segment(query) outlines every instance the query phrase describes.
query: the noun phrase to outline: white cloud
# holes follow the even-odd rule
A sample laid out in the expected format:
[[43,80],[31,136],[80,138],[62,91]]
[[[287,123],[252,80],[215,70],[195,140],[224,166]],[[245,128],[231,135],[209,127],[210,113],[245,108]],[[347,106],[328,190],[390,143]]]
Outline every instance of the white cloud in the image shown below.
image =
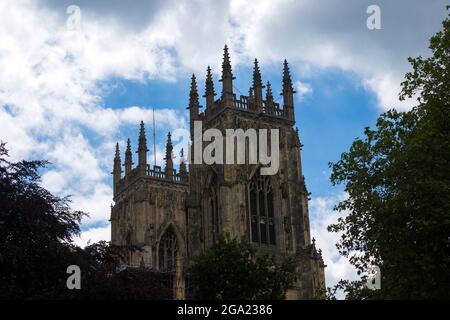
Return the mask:
[[[2,124],[13,123],[17,127],[2,133],[2,138],[14,143],[13,157],[25,157],[30,145],[36,145],[43,136],[52,138],[60,135],[64,128],[70,127],[77,131],[74,126],[84,126],[99,134],[109,135],[115,132],[121,119],[113,109],[101,107],[102,92],[107,89],[98,85],[99,81],[115,76],[125,79],[142,81],[149,78],[173,79],[174,70],[172,57],[162,43],[153,41],[150,28],[137,35],[127,32],[112,22],[106,27],[97,21],[90,21],[84,18],[81,31],[68,31],[52,12],[29,1],[3,1],[0,5],[1,12],[8,12],[1,21],[0,35],[2,39],[0,46],[0,105],[8,108],[2,107],[0,117]],[[165,110],[165,116],[160,116],[163,122],[171,111]],[[173,113],[169,121],[177,118]],[[28,149],[19,143],[27,144]]]
[[[117,111],[118,119],[119,124],[137,124],[142,120],[149,124],[153,124],[153,111],[149,108],[144,108],[136,106],[132,106],[122,110]],[[168,128],[175,129],[182,128],[186,127],[187,119],[184,118],[183,115],[177,114],[176,110],[170,109],[156,109],[155,112],[155,123],[156,127]]]
[[59,171],[47,171],[42,175],[41,180],[42,178],[42,182],[41,184],[48,190],[53,193],[60,193],[63,189],[67,183],[67,179],[65,177],[63,172]]
[[318,68],[336,68],[355,73],[366,87],[376,94],[378,105],[383,110],[394,107],[406,109],[411,107],[411,101],[398,102],[398,94],[404,73],[410,69],[407,57],[427,53],[428,38],[440,28],[440,22],[445,16],[445,1],[436,1],[426,6],[420,1],[377,1],[381,8],[382,30],[369,30],[366,26],[366,9],[370,1],[349,1],[329,0],[321,1],[305,0],[301,1],[289,0],[266,0],[249,5],[248,1],[238,0],[232,2],[230,13],[237,25],[242,47],[241,52],[246,55],[261,57],[260,61],[271,61],[279,63],[285,57],[294,64],[306,63]]
[[110,237],[111,231],[110,225],[109,224],[103,227],[95,227],[81,233],[80,237],[75,237],[74,240],[75,244],[81,247],[85,247],[87,245],[95,243],[102,240],[109,241],[110,241]]
[[[124,29],[112,19],[105,26],[103,21],[83,18],[81,31],[68,31],[60,17],[50,10],[31,1],[1,1],[0,12],[7,12],[0,23],[0,71],[0,122],[1,130],[0,139],[9,142],[10,153],[13,160],[32,157],[48,159],[52,164],[42,177],[42,184],[51,191],[63,195],[72,194],[73,207],[90,213],[90,217],[82,222],[86,225],[107,221],[109,217],[109,205],[112,200],[112,192],[109,180],[114,143],[117,138],[124,145],[120,130],[123,126],[132,125],[137,127],[140,120],[151,122],[153,113],[149,108],[134,106],[114,109],[103,106],[102,96],[112,89],[100,83],[113,77],[144,82],[151,78],[173,80],[175,71],[173,58],[155,30],[155,26],[149,26],[136,34]],[[185,119],[174,110],[157,108],[154,113],[158,127],[175,128],[185,127]]]
[[[152,15],[139,21],[141,28],[137,31],[128,27],[136,23],[131,18],[149,4],[142,2],[130,4],[130,14],[123,15],[123,8],[115,3],[107,8],[107,15],[100,5],[96,8],[84,3],[80,4],[83,12],[87,12],[87,21],[83,21],[83,30],[89,30],[71,41],[78,62],[93,66],[88,70],[96,77],[116,74],[130,78],[142,79],[146,75],[175,79],[179,70],[192,70],[203,75],[207,64],[212,65],[215,72],[220,72],[220,61],[218,54],[226,41],[231,49],[233,64],[250,63],[254,57],[259,57],[262,64],[278,64],[287,57],[295,69],[303,70],[312,66],[320,68],[339,68],[357,74],[365,88],[375,93],[381,110],[393,107],[411,108],[411,101],[399,103],[398,94],[404,73],[410,68],[406,60],[408,56],[427,53],[427,38],[440,28],[438,15],[444,16],[445,0],[437,1],[425,7],[420,1],[400,1],[392,2],[380,0],[382,15],[382,30],[370,31],[366,26],[368,1],[352,1],[326,0],[322,3],[310,0],[295,1],[291,0],[266,0],[252,3],[240,0],[212,2],[198,1],[152,2]],[[64,16],[60,7],[59,16]],[[301,78],[309,74],[300,73]],[[414,13],[415,19],[409,18]],[[156,63],[162,59],[163,63]]]
[[97,183],[94,187],[93,193],[74,193],[72,197],[73,203],[74,203],[73,207],[74,209],[89,213],[89,219],[83,223],[89,224],[108,221],[110,214],[110,206],[112,203],[112,199],[113,191],[111,187],[102,183]]
[[[409,68],[406,57],[425,53],[429,36],[439,29],[439,14],[444,15],[444,1],[436,1],[425,6],[419,1],[380,1],[383,22],[381,31],[369,31],[365,26],[367,2],[327,0],[320,4],[316,1],[270,0],[251,2],[240,0],[211,2],[207,1],[134,2],[127,4],[127,13],[120,1],[97,2],[81,1],[82,26],[80,31],[68,31],[65,26],[66,9],[55,4],[72,4],[67,1],[58,2],[22,0],[6,0],[0,2],[0,12],[4,12],[0,25],[0,139],[9,142],[10,153],[13,160],[35,157],[49,159],[54,165],[43,175],[43,184],[54,192],[73,195],[75,207],[88,208],[92,216],[90,222],[106,221],[111,199],[111,188],[108,181],[115,139],[124,147],[123,127],[143,120],[150,123],[152,115],[150,109],[142,106],[124,106],[120,109],[113,109],[103,105],[102,98],[115,87],[103,84],[113,78],[145,82],[149,79],[178,80],[179,75],[191,70],[203,74],[206,65],[210,64],[216,72],[220,70],[220,52],[225,41],[231,49],[233,64],[248,63],[257,56],[262,64],[280,64],[285,57],[290,60],[292,70],[298,70],[302,79],[295,85],[300,94],[310,94],[312,90],[305,81],[316,68],[339,68],[356,74],[365,88],[375,92],[381,109],[397,105],[397,93],[403,74]],[[177,128],[185,127],[186,119],[174,110],[157,108],[155,121],[159,127]],[[160,145],[156,154],[161,165],[163,152]],[[343,264],[336,263],[332,268],[339,271]]]
[[[338,202],[343,200],[346,196],[344,193],[338,195],[327,197],[318,197],[314,198],[309,202],[311,226],[311,234],[316,240],[316,244],[318,248],[322,249],[322,253],[326,266],[325,271],[326,283],[327,287],[333,287],[340,279],[349,280],[354,280],[358,279],[355,268],[349,263],[348,259],[340,255],[336,246],[339,239],[339,234],[328,232],[326,227],[331,224],[336,223],[338,218],[346,215],[348,213],[334,211],[333,208]],[[341,293],[340,298],[343,298]]]
[[407,110],[413,107],[415,100],[413,99],[408,99],[400,103],[399,104],[398,95],[400,91],[400,82],[403,80],[397,75],[387,73],[385,74],[375,75],[369,78],[363,80],[363,85],[368,89],[373,91],[377,93],[378,104],[386,109],[395,108],[402,111]]
[[298,94],[298,97],[300,101],[304,99],[304,97],[313,93],[313,88],[307,83],[299,81],[296,81],[294,84],[295,89]]

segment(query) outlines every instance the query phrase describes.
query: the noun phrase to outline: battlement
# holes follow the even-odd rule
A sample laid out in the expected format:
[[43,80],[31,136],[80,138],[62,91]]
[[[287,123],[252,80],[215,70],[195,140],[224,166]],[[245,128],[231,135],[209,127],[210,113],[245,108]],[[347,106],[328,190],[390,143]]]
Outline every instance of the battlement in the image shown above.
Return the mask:
[[122,178],[121,158],[120,155],[119,145],[117,142],[114,160],[113,177],[114,195],[125,188],[138,179],[143,177],[172,183],[183,184],[188,184],[189,178],[183,154],[183,150],[181,150],[179,172],[174,169],[173,158],[173,148],[170,131],[169,133],[166,146],[165,167],[163,171],[160,166],[153,165],[153,169],[147,162],[147,151],[148,153],[146,138],[144,123],[141,121],[139,137],[138,154],[138,165],[133,169],[133,164],[130,139],[128,139],[125,155],[125,174]]
[[268,81],[263,85],[262,78],[257,58],[254,61],[253,80],[247,96],[241,94],[238,98],[234,92],[235,89],[233,83],[234,77],[232,72],[232,68],[227,46],[225,46],[224,51],[222,67],[222,75],[219,80],[222,84],[222,91],[219,99],[215,99],[216,94],[214,86],[213,76],[209,65],[207,68],[204,97],[206,101],[206,107],[204,112],[200,113],[200,104],[195,75],[192,75],[188,109],[189,109],[191,129],[194,121],[198,120],[204,116],[208,117],[219,113],[226,108],[231,108],[265,114],[274,117],[287,120],[291,124],[295,124],[294,105],[294,101],[293,94],[295,94],[287,60],[284,60],[283,67],[282,90],[282,105],[274,100],[270,82]]
[[[245,110],[257,110],[256,106],[252,98],[252,97],[242,95],[241,94],[237,100],[235,93],[234,95],[233,104],[233,108]],[[262,100],[262,107],[261,112],[277,117],[284,117],[284,110],[281,108],[279,103],[273,102],[269,102],[266,100]]]
[[152,170],[150,165],[147,165],[146,176],[156,179],[174,182],[177,183],[187,183],[188,177],[188,173],[183,174],[181,173],[177,173],[175,169],[168,170],[166,171],[162,171],[160,166],[155,166],[154,165]]
[[139,168],[140,167],[135,168],[125,176],[120,179],[115,185],[114,193],[115,195],[120,193],[141,178],[145,178],[158,182],[168,183],[181,186],[189,184],[189,176],[188,172],[178,172],[174,169],[166,170],[162,170],[161,166],[156,166],[147,165],[145,171]]

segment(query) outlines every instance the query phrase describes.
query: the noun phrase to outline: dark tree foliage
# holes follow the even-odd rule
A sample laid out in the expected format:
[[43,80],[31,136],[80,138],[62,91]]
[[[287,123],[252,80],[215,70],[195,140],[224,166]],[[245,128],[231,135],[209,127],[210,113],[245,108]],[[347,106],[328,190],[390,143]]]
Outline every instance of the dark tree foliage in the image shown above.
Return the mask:
[[[417,97],[417,105],[409,112],[388,111],[380,116],[375,129],[365,128],[365,139],[356,139],[348,152],[343,153],[339,162],[331,163],[332,173],[331,180],[333,184],[345,183],[348,198],[337,205],[336,210],[349,210],[349,215],[328,227],[330,231],[343,233],[337,247],[342,255],[350,257],[350,261],[362,275],[362,281],[341,281],[335,289],[343,289],[349,299],[435,299],[450,298],[450,66],[450,22],[448,18],[443,22],[443,29],[430,39],[431,58],[409,58],[413,70],[405,75],[400,99]],[[365,272],[373,264],[381,268],[381,290],[372,291],[364,288]]]
[[278,263],[273,256],[263,255],[256,255],[256,249],[251,244],[222,236],[216,243],[200,255],[194,258],[190,271],[189,281],[192,298],[196,299],[219,300],[241,299],[245,300],[260,299],[283,299],[287,289],[294,282],[295,263],[292,258]]
[[112,245],[104,241],[100,241],[83,249],[78,248],[72,257],[72,262],[80,267],[82,275],[81,278],[81,290],[68,290],[66,286],[66,279],[62,279],[58,285],[45,291],[37,298],[42,299],[64,299],[79,300],[83,299],[96,300],[163,300],[172,299],[172,289],[164,287],[162,275],[145,268],[128,268],[120,270],[121,262],[125,261],[130,251],[139,250],[138,248],[130,247],[121,247]]
[[69,206],[69,199],[56,197],[39,185],[39,178],[38,169],[43,167],[48,163],[44,161],[23,161],[16,163],[12,163],[7,160],[8,155],[5,142],[0,142],[0,149],[0,298],[22,298],[29,297],[40,292],[44,288],[52,287],[64,276],[67,265],[67,258],[73,249],[72,236],[79,234],[79,223],[84,213],[77,211],[72,211]]
[[163,285],[163,278],[161,274],[142,267],[138,268],[128,268],[118,272],[120,265],[126,260],[130,252],[142,250],[137,247],[129,246],[115,246],[102,241],[84,248],[84,253],[88,256],[87,273],[84,281],[85,285],[82,291],[78,292],[82,298],[93,299],[137,300],[161,300],[172,299],[172,288],[165,288]]
[[[172,297],[172,292],[162,286],[161,276],[146,269],[128,269],[116,272],[122,260],[126,262],[129,252],[138,249],[133,247],[116,247],[101,241],[82,249],[72,244],[72,238],[80,233],[79,225],[85,213],[71,210],[69,204],[69,199],[56,197],[39,185],[40,179],[38,170],[46,166],[47,161],[22,161],[15,164],[9,161],[5,142],[0,142],[0,299],[168,299]],[[69,276],[66,272],[69,265],[78,265],[81,270],[81,290],[67,290],[66,281]]]

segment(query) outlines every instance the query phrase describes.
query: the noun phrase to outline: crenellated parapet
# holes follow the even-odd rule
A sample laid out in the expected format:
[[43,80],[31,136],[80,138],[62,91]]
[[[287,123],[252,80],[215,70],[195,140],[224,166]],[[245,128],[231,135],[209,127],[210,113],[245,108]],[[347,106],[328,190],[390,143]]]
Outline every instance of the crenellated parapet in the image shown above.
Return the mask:
[[294,100],[293,96],[296,92],[293,88],[288,62],[284,59],[283,68],[283,78],[281,95],[283,99],[283,103],[279,103],[274,100],[270,81],[264,86],[258,60],[254,60],[252,85],[249,89],[249,94],[237,96],[234,92],[233,80],[235,79],[232,72],[231,61],[227,46],[225,46],[224,51],[222,67],[222,74],[219,80],[222,84],[222,91],[219,99],[215,100],[214,98],[216,94],[214,88],[213,77],[209,65],[207,68],[204,99],[205,97],[206,107],[204,111],[200,112],[199,96],[197,90],[197,84],[195,74],[192,77],[189,104],[188,108],[190,112],[191,132],[193,125],[193,121],[200,120],[205,120],[213,117],[224,110],[231,108],[270,116],[285,120],[293,125],[295,123],[294,104]]
[[144,178],[150,181],[187,185],[189,180],[189,173],[186,168],[186,164],[182,153],[181,156],[180,168],[179,172],[174,168],[173,159],[173,149],[170,132],[168,134],[168,138],[166,146],[166,155],[164,159],[166,163],[164,169],[157,165],[151,165],[147,163],[147,147],[144,124],[141,120],[139,135],[139,144],[137,152],[138,154],[138,165],[133,168],[133,164],[130,139],[127,140],[127,145],[125,155],[125,175],[122,176],[120,151],[118,142],[116,145],[113,170],[112,175],[113,173],[114,196],[120,193],[138,180]]
[[153,168],[151,168],[149,164],[147,167],[146,176],[152,178],[156,179],[169,181],[177,183],[187,183],[187,175],[185,178],[182,173],[183,172],[177,172],[176,169],[167,169],[167,168],[163,171],[160,166],[153,166]]
[[284,117],[284,110],[280,106],[280,104],[275,102],[272,100],[262,100],[260,105],[256,106],[253,100],[247,96],[241,95],[238,99],[234,94],[234,98],[232,107],[236,109],[255,111],[269,115],[282,118]]

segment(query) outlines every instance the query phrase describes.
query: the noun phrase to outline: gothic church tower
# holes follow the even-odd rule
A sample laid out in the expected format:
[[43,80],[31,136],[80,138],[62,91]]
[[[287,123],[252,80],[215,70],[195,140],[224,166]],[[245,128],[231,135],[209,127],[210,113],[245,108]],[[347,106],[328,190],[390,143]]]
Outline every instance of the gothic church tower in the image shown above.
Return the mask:
[[[297,275],[294,286],[287,293],[287,299],[311,299],[325,284],[323,259],[310,234],[308,206],[308,194],[302,172],[300,139],[295,128],[294,93],[288,62],[284,60],[283,73],[282,104],[275,102],[270,83],[264,85],[257,60],[254,61],[253,80],[248,96],[235,96],[233,84],[234,77],[228,49],[225,45],[223,56],[220,99],[216,99],[216,93],[210,66],[207,70],[204,96],[206,104],[205,110],[201,112],[196,77],[192,75],[188,106],[192,144],[188,168],[182,160],[178,174],[173,166],[171,137],[169,133],[166,149],[165,169],[147,164],[145,130],[142,122],[140,130],[137,167],[133,169],[129,141],[125,158],[125,177],[121,176],[120,152],[117,146],[114,162],[114,205],[111,212],[112,242],[117,245],[132,244],[144,248],[142,252],[131,256],[127,264],[131,266],[142,265],[172,275],[175,298],[183,298],[185,294],[185,278],[190,259],[212,245],[219,235],[225,233],[253,243],[261,253],[270,253],[281,259],[288,256],[294,256],[298,262]],[[208,144],[194,137],[196,121],[201,122],[203,132],[208,129],[218,129],[225,138],[228,129],[241,129],[246,133],[248,129],[263,130],[277,129],[279,134],[279,168],[275,175],[264,175],[260,172],[265,166],[259,162],[253,163],[248,161],[255,151],[249,144],[245,143],[245,161],[241,164],[235,151],[233,164],[216,164],[196,163],[193,158],[195,149],[204,151]],[[224,148],[224,159],[230,150]]]

